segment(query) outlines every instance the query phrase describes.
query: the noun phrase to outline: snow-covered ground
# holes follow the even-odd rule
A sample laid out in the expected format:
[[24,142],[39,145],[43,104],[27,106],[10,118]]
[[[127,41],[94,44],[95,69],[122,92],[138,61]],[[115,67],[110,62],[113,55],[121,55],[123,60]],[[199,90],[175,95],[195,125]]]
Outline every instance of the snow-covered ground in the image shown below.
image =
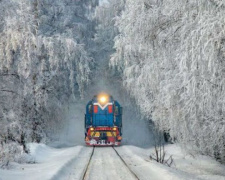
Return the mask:
[[204,156],[197,156],[193,157],[184,153],[179,146],[170,144],[165,146],[165,150],[168,156],[172,155],[174,160],[174,164],[170,167],[166,166],[150,160],[149,155],[153,153],[154,149],[153,147],[147,148],[143,148],[132,146],[122,146],[117,148],[118,151],[126,162],[127,162],[132,170],[137,174],[140,179],[151,179],[156,180],[160,179],[161,180],[166,179],[164,180],[184,179],[188,179],[221,180],[225,180],[225,166],[216,161],[211,158]]
[[[0,180],[16,180],[14,179],[21,180],[38,180],[57,179],[61,174],[62,176],[64,172],[63,170],[64,168],[70,165],[70,163],[74,162],[77,157],[81,158],[81,154],[85,151],[85,157],[80,162],[79,161],[80,165],[87,163],[85,161],[86,156],[88,158],[89,154],[89,150],[87,147],[84,151],[84,147],[80,146],[74,146],[76,147],[57,149],[48,147],[48,146],[41,144],[30,144],[31,154],[34,158],[35,162],[35,164],[13,164],[13,168],[12,168],[8,170],[0,170]],[[82,169],[84,168],[83,166]]]
[[[200,156],[192,157],[183,153],[178,145],[167,145],[166,148],[167,153],[173,155],[175,163],[172,167],[168,167],[150,160],[149,156],[154,149],[153,147],[143,148],[130,145],[124,145],[115,148],[131,170],[137,175],[139,179],[163,180],[201,179],[212,180],[225,180],[225,166],[208,157]],[[82,179],[92,151],[92,147],[81,146],[77,146],[66,148],[52,148],[42,144],[29,144],[31,150],[31,154],[35,160],[35,164],[13,164],[12,169],[6,170],[0,170],[0,179],[3,180],[61,180],[69,180]],[[86,179],[103,179],[101,180],[110,179],[126,179],[130,180],[135,178],[117,155],[113,148],[109,147],[99,147],[95,149],[87,174]]]

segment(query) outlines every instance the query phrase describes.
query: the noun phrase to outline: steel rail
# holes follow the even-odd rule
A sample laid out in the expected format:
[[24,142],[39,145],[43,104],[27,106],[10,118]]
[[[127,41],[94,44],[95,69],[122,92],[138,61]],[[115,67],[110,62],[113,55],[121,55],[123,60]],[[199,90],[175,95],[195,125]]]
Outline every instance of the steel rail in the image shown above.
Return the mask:
[[83,175],[82,180],[85,180],[87,177],[86,178],[87,174],[87,173],[89,169],[92,158],[94,154],[95,149],[95,145],[92,150],[92,153],[91,154],[88,162],[85,170]]
[[112,145],[112,149],[113,148],[115,152],[121,160],[123,163],[131,173],[137,180],[141,180],[140,179],[131,169],[122,157],[114,147]]

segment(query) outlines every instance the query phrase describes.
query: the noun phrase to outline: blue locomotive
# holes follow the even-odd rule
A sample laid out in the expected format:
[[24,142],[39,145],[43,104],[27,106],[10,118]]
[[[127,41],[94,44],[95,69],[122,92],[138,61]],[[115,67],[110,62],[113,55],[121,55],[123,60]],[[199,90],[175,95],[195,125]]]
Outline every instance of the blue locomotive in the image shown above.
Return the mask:
[[85,141],[87,145],[92,146],[105,146],[120,145],[122,138],[122,108],[118,102],[114,100],[112,96],[105,94],[101,93],[101,94],[94,96],[92,100],[88,102],[87,107],[86,105],[85,124]]

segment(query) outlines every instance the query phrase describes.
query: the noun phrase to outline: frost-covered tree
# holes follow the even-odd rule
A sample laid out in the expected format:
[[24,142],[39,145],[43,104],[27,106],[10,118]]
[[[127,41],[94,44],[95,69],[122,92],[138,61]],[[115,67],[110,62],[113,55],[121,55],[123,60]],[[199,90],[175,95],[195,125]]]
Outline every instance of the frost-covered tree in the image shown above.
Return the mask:
[[[122,0],[108,0],[110,1],[104,3],[96,8],[95,11],[94,18],[96,21],[98,25],[96,28],[96,32],[95,39],[94,39],[97,45],[98,46],[95,47],[100,49],[99,55],[103,54],[108,55],[113,53],[111,52],[114,52],[113,48],[114,44],[114,39],[115,37],[118,33],[118,29],[115,25],[115,20],[121,13],[124,7],[124,1]],[[98,47],[100,46],[101,48]]]
[[225,21],[224,16],[225,10],[223,1],[211,0],[190,1],[180,0],[170,1],[142,0],[127,0],[125,10],[119,18],[117,18],[116,23],[120,33],[116,38],[115,44],[116,52],[111,59],[111,65],[121,73],[124,85],[130,93],[135,99],[140,108],[141,112],[148,118],[153,120],[161,130],[169,132],[173,139],[184,145],[186,149],[216,157],[225,160],[225,139],[224,135],[225,129],[224,117],[225,113],[224,83],[225,77],[224,71],[225,67],[224,60],[224,45],[225,31],[224,27]]
[[118,82],[116,77],[112,73],[109,67],[109,63],[110,57],[115,51],[113,48],[114,44],[114,38],[118,33],[118,29],[115,25],[115,18],[120,15],[124,7],[124,0],[109,0],[107,1],[100,1],[100,5],[96,7],[96,8],[93,14],[93,21],[95,21],[97,25],[95,29],[95,35],[93,40],[94,46],[90,51],[95,60],[94,74],[92,83],[94,88],[90,89],[92,95],[93,91],[97,93],[100,91],[105,91],[109,93],[113,93],[110,89],[117,89],[113,87],[119,87],[120,85],[117,86],[114,84]]
[[[84,94],[85,88],[90,80],[92,59],[87,51],[90,39],[93,35],[94,23],[91,22],[88,17],[93,7],[97,5],[99,1],[91,0],[82,1],[78,0],[73,1],[69,0],[62,1],[58,0],[49,0],[45,1],[37,0],[23,0],[19,1],[3,0],[0,3],[0,71],[0,138],[1,145],[0,146],[1,153],[12,154],[21,146],[21,151],[27,151],[25,144],[27,142],[45,142],[55,137],[65,122],[63,113],[71,98],[77,99]],[[4,160],[5,155],[0,155],[0,160]]]

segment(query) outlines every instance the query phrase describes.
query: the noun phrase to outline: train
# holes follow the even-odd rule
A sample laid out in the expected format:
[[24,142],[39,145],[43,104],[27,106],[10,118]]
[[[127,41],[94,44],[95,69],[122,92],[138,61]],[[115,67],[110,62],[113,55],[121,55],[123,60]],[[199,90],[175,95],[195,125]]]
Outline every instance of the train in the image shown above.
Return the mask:
[[94,96],[91,101],[88,102],[86,106],[86,110],[84,123],[85,129],[85,142],[87,146],[118,146],[121,144],[122,138],[122,117],[123,109],[116,99],[115,101],[111,95],[103,93]]

